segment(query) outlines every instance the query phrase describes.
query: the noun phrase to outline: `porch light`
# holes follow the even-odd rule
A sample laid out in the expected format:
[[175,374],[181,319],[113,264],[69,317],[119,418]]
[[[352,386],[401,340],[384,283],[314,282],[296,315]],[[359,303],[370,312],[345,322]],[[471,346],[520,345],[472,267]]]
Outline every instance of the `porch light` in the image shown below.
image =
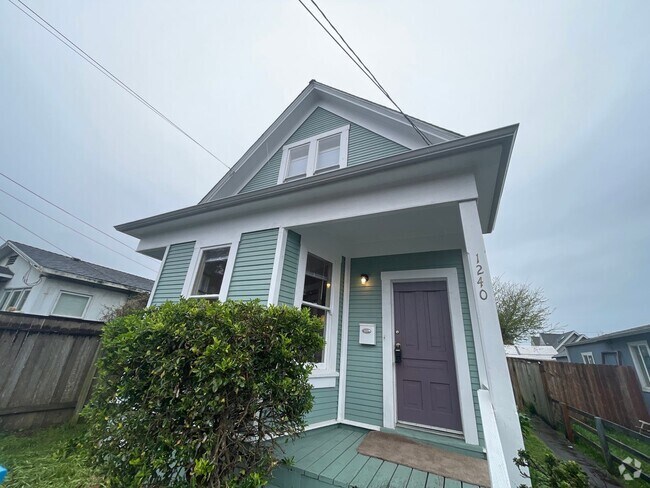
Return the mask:
[[326,284],[327,289],[331,288],[331,284],[332,283],[328,282]]
[[367,274],[362,274],[360,277],[361,284],[364,285],[368,282],[369,278]]

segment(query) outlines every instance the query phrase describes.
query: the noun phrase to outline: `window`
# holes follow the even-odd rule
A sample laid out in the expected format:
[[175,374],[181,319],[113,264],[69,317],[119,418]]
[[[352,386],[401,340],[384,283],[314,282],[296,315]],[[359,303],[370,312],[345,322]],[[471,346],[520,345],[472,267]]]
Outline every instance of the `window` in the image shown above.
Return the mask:
[[638,342],[628,344],[639,380],[644,391],[650,391],[650,350],[646,341]]
[[594,357],[592,352],[584,352],[586,353],[581,353],[582,359],[584,364],[595,364],[595,362]]
[[284,147],[278,183],[295,180],[347,166],[347,157],[349,126],[345,126],[313,137],[290,144]]
[[606,351],[601,353],[602,359],[602,364],[609,365],[619,365],[621,364],[620,360],[619,353],[618,351]]
[[82,318],[84,314],[91,297],[92,296],[68,292],[62,292],[60,294],[58,299],[51,314],[52,315],[76,318]]
[[211,296],[217,298],[220,293],[230,250],[230,247],[222,247],[203,250],[197,276],[192,295],[201,296]]
[[18,256],[19,255],[15,254],[8,257],[5,264],[7,266],[9,266],[15,263]]
[[5,290],[0,299],[0,310],[5,311],[21,311],[28,296],[30,292],[30,288],[25,288],[21,289],[9,289]]
[[[308,308],[313,316],[318,317],[323,323],[323,337],[327,338],[327,327],[329,322],[330,312],[330,301],[332,274],[332,263],[326,261],[311,254],[308,254],[307,259],[303,292],[302,301],[302,306]],[[324,351],[320,351],[314,359],[315,363],[324,363]]]

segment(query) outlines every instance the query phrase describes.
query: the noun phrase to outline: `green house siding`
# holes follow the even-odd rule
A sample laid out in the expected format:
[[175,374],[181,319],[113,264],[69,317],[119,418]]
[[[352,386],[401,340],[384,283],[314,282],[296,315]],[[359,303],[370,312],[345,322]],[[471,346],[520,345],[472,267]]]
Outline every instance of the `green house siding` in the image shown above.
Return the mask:
[[[407,151],[406,147],[383,137],[361,126],[357,125],[322,108],[318,107],[286,141],[285,145],[315,136],[322,133],[339,128],[346,125],[350,125],[348,148],[348,167]],[[282,156],[282,149],[279,149],[244,187],[241,193],[267,188],[277,184]]]
[[167,301],[178,301],[180,298],[194,250],[195,241],[170,245],[154,292],[151,305],[159,305]]
[[269,302],[268,298],[278,236],[278,228],[242,234],[239,244],[227,298],[235,300],[251,300],[258,299],[265,303]]
[[295,301],[295,297],[300,249],[301,236],[293,231],[288,231],[287,239],[283,263],[279,293],[278,304],[293,306]]
[[369,283],[362,286],[358,280],[351,280],[350,293],[346,399],[345,412],[346,419],[379,426],[383,425],[382,349],[380,343],[375,346],[363,346],[358,343],[359,322],[375,323],[377,327],[377,337],[382,337],[382,299],[381,272],[452,267],[457,269],[472,389],[480,443],[484,442],[478,402],[477,391],[480,387],[476,354],[474,343],[461,250],[430,252],[352,259],[351,264],[351,276],[369,274]]
[[337,382],[337,386],[332,388],[313,388],[312,393],[314,397],[314,402],[313,409],[305,417],[308,424],[312,424],[329,420],[333,420],[337,418],[338,400],[338,380]]

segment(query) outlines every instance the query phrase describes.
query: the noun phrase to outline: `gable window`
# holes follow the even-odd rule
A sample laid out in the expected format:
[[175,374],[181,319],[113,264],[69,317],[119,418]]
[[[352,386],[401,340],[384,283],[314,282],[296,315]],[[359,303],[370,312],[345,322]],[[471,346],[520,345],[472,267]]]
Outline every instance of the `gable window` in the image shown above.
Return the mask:
[[89,303],[91,296],[82,294],[62,291],[55,305],[51,315],[75,318],[81,318],[83,317]]
[[639,380],[644,391],[650,391],[650,349],[647,341],[642,341],[628,344]]
[[29,288],[23,288],[21,289],[9,289],[5,290],[0,299],[0,311],[21,311],[28,296],[29,296],[30,290]]
[[[323,337],[327,339],[327,329],[331,316],[330,302],[332,275],[332,263],[308,253],[305,275],[302,302],[302,306],[308,308],[313,317],[317,317],[323,322]],[[320,351],[314,359],[315,363],[320,364],[324,363],[324,351]]]
[[595,362],[594,357],[592,352],[583,352],[585,353],[581,353],[582,360],[584,364],[595,364]]
[[203,249],[196,279],[192,293],[193,296],[198,296],[218,298],[221,291],[230,250],[230,247],[217,247],[219,248]]
[[307,177],[347,166],[347,161],[349,126],[346,126],[286,145],[283,149],[281,167],[278,179],[279,183]]

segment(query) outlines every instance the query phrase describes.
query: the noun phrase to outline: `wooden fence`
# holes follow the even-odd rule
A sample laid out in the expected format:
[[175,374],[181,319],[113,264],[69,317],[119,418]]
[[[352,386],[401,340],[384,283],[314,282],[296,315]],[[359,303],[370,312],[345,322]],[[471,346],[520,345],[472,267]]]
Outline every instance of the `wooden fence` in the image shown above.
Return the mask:
[[626,366],[595,365],[568,363],[553,361],[538,361],[513,358],[508,358],[508,364],[518,408],[523,409],[532,406],[538,415],[555,427],[562,421],[562,415],[559,405],[563,403],[569,406],[632,429],[639,428],[639,420],[650,421],[650,416],[644,402],[637,376],[633,368]]
[[0,312],[0,430],[11,431],[30,429],[63,423],[75,419],[86,400],[91,386],[100,344],[100,334],[103,323],[64,318],[48,317],[6,312]]

